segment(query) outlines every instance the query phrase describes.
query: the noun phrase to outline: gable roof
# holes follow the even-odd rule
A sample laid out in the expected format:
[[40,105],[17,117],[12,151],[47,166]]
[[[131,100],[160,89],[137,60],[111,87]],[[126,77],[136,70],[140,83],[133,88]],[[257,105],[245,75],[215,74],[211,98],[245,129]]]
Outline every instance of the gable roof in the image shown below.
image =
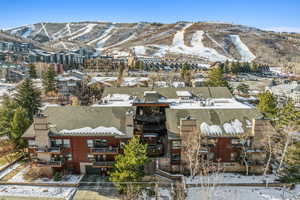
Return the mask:
[[[109,134],[104,131],[99,131],[95,135],[95,131],[90,133],[83,131],[78,131],[86,128],[83,130],[92,129],[99,130],[99,126],[103,128],[101,130],[105,129],[103,127],[109,128],[113,127],[124,134],[124,136],[127,136],[125,124],[126,112],[131,108],[127,107],[98,107],[76,106],[67,106],[63,107],[48,107],[43,113],[48,116],[48,121],[51,135],[59,135],[63,136],[76,135],[89,136],[89,133],[91,136],[98,135],[105,135]],[[32,124],[29,129],[24,133],[23,137],[35,137]],[[111,133],[111,135],[121,135],[119,134]],[[73,131],[65,131],[67,130],[75,130]],[[116,130],[115,133],[119,133]]]
[[[231,135],[225,133],[223,126],[226,123],[231,123],[236,120],[240,121],[243,125],[244,130],[248,133],[251,129],[247,123],[252,122],[252,119],[258,119],[262,118],[262,114],[258,110],[254,109],[166,109],[166,123],[168,131],[173,134],[179,135],[180,131],[179,129],[180,123],[180,119],[188,117],[191,117],[192,119],[196,119],[197,129],[199,132],[201,129],[201,124],[205,123],[209,125],[216,125],[220,127],[223,132],[222,135]],[[218,135],[220,134],[216,134],[216,136]]]

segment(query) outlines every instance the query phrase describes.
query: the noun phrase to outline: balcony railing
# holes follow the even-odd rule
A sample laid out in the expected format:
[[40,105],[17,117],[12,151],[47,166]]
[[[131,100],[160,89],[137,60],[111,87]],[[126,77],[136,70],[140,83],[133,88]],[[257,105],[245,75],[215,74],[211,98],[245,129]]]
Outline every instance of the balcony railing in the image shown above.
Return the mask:
[[93,167],[104,167],[109,168],[113,167],[113,166],[115,162],[116,161],[96,161],[94,162],[93,163]]
[[37,152],[40,153],[47,153],[60,154],[62,150],[62,148],[60,147],[45,147],[43,148],[37,148]]
[[136,121],[137,120],[145,122],[161,122],[166,120],[165,116],[162,114],[160,115],[151,115],[147,116],[143,115],[136,115],[135,119],[136,117]]
[[62,167],[62,163],[64,162],[60,161],[47,161],[37,160],[36,162],[38,166],[42,166],[57,167]]
[[154,145],[147,145],[147,153],[151,156],[157,156],[163,154],[163,145],[161,144],[158,144]]
[[90,152],[93,154],[118,154],[118,148],[116,147],[108,147],[106,148],[91,148]]

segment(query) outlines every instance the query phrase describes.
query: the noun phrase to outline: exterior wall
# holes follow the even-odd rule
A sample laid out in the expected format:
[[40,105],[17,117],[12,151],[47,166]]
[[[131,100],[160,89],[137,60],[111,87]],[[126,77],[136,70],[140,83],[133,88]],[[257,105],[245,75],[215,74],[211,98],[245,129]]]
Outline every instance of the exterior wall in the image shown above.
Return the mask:
[[[120,145],[120,139],[110,136],[100,136],[96,137],[96,136],[92,137],[78,136],[74,136],[72,137],[51,137],[51,139],[70,139],[70,148],[65,148],[64,151],[65,154],[70,153],[72,154],[72,161],[66,161],[66,165],[68,168],[72,168],[76,173],[81,173],[81,171],[83,171],[80,166],[80,163],[89,163],[89,165],[93,164],[88,159],[88,154],[90,154],[90,149],[87,145],[87,140],[104,139],[108,140],[108,146],[117,147],[121,146]],[[114,161],[114,159],[115,155],[106,155],[106,161]]]
[[50,146],[50,142],[48,134],[49,131],[48,126],[47,117],[45,116],[39,116],[34,118],[34,122],[33,124],[34,128],[36,145],[39,147],[43,147]]

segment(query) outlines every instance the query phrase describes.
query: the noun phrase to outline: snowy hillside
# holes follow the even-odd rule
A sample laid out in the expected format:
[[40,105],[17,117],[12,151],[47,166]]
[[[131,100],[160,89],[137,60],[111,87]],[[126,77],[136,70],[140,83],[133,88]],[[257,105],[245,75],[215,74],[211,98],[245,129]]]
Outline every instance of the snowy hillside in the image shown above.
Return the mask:
[[213,23],[199,22],[195,23],[187,22],[179,22],[172,24],[148,23],[144,22],[136,23],[82,22],[58,23],[46,23],[44,22],[10,29],[5,32],[16,37],[35,41],[55,48],[66,49],[75,49],[81,46],[89,46],[96,49],[100,53],[119,55],[128,55],[129,50],[134,50],[138,55],[145,56],[156,56],[160,57],[168,55],[190,56],[195,57],[205,62],[212,61],[212,62],[229,60],[252,61],[273,64],[287,60],[290,62],[300,62],[300,36],[296,34],[281,34],[273,32],[264,31],[254,28],[244,26],[225,23]]

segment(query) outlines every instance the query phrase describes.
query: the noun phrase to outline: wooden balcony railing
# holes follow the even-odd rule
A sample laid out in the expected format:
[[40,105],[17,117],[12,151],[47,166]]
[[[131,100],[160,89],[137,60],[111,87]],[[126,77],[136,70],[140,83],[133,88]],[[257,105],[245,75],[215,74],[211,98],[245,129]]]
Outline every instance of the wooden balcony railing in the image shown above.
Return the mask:
[[93,163],[93,167],[101,167],[112,168],[115,162],[116,161],[96,161],[94,162]]
[[91,148],[90,150],[91,154],[118,154],[119,148],[117,147],[106,147],[104,148]]
[[36,162],[38,166],[42,166],[57,167],[62,167],[63,162],[61,161],[47,161],[37,160]]
[[43,148],[37,148],[37,152],[42,153],[47,153],[60,154],[62,152],[62,148],[60,147],[45,147]]

